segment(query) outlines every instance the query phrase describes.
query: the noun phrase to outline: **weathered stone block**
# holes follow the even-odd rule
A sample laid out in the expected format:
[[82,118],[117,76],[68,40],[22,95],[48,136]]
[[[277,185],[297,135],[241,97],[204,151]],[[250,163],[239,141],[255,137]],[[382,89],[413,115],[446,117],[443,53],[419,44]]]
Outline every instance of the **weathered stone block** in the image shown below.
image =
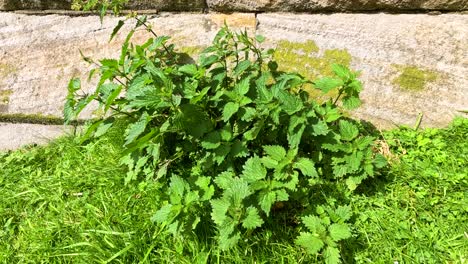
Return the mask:
[[20,10],[29,9],[34,10],[57,9],[71,9],[71,0],[0,0],[0,10]]
[[48,125],[20,124],[16,124],[0,123],[0,151],[11,150],[16,149],[25,145],[34,144],[46,144],[57,137],[62,136],[72,131],[72,128],[64,126]]
[[[138,10],[147,9],[156,9],[160,11],[198,11],[205,8],[205,2],[202,0],[169,0],[171,1],[163,0],[130,0],[125,8]],[[0,0],[0,10],[39,10],[62,9],[67,10],[71,9],[71,4],[72,0]]]
[[286,1],[278,0],[207,0],[208,8],[219,11],[275,11],[283,12],[287,11],[302,12],[331,11],[361,11],[384,10],[393,11],[416,10],[464,10],[468,9],[468,2],[465,0],[376,0],[372,1],[366,0],[290,0]]
[[[134,22],[129,22],[112,42],[108,42],[111,33],[120,18],[110,17],[105,18],[102,25],[98,16],[72,17],[55,15],[43,16],[31,16],[0,12],[0,112],[12,114],[17,113],[61,116],[64,102],[67,92],[67,84],[72,77],[81,77],[83,81],[83,87],[91,91],[95,86],[95,82],[86,82],[90,66],[81,59],[79,49],[87,56],[97,59],[108,58],[119,58],[121,45]],[[176,44],[182,52],[190,53],[195,52],[209,45],[218,31],[223,25],[225,21],[233,30],[247,29],[252,35],[255,29],[256,22],[254,14],[162,14],[149,19],[157,34],[170,36],[172,42]],[[144,43],[149,36],[147,32],[141,30],[134,35],[133,42],[138,43]],[[92,113],[88,112],[82,118],[89,117]]]
[[353,114],[358,117],[373,121],[383,127],[388,127],[394,124],[414,124],[419,112],[424,114],[423,125],[440,126],[448,124],[455,115],[461,115],[460,110],[468,110],[468,26],[468,16],[464,15],[449,14],[436,16],[424,15],[352,14],[310,15],[286,14],[259,14],[257,18],[259,23],[257,33],[265,36],[270,45],[278,48],[276,57],[286,70],[298,71],[304,75],[314,78],[331,73],[329,65],[334,62],[350,65],[353,69],[362,71],[361,79],[365,85],[362,94],[364,105]]

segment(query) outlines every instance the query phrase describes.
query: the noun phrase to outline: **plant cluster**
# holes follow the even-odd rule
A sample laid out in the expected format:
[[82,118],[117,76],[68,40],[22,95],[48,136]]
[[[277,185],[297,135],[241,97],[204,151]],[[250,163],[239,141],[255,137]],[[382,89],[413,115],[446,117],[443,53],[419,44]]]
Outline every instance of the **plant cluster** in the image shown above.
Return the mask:
[[[82,136],[83,140],[104,135],[118,119],[126,119],[124,152],[120,162],[128,167],[126,183],[145,178],[160,182],[163,203],[151,219],[176,237],[197,233],[201,226],[215,226],[217,240],[221,249],[231,249],[242,239],[246,239],[282,210],[294,211],[291,223],[303,222],[303,227],[295,242],[311,254],[318,254],[328,263],[338,263],[340,258],[339,242],[352,236],[348,222],[352,214],[350,207],[346,205],[347,198],[363,180],[376,174],[375,169],[386,165],[385,157],[373,152],[374,138],[363,133],[359,123],[344,116],[343,111],[356,108],[360,105],[359,94],[361,86],[356,73],[340,65],[333,65],[334,76],[312,81],[294,73],[281,72],[272,57],[274,50],[264,50],[258,46],[265,40],[261,35],[251,39],[246,32],[234,33],[224,26],[217,34],[212,45],[204,50],[197,63],[186,63],[183,54],[178,54],[167,36],[157,36],[152,30],[145,17],[137,17],[136,27],[128,34],[119,59],[106,59],[96,62],[89,58],[84,59],[100,66],[90,74],[98,72],[100,77],[95,92],[91,94],[77,95],[82,85],[78,79],[71,80],[64,112],[66,120],[73,120],[91,101],[97,101],[99,110],[105,118],[93,121]],[[310,99],[308,92],[303,89],[307,83],[325,94],[335,89],[336,97],[320,103]],[[144,27],[154,35],[141,45],[135,45],[129,42],[137,27]],[[113,32],[111,39],[123,25],[122,20]]]

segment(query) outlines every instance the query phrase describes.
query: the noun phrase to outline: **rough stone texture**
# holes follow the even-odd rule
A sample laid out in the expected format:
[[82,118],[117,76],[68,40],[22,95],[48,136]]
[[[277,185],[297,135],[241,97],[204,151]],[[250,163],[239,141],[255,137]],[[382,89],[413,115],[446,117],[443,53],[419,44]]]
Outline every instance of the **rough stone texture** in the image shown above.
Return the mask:
[[16,124],[0,123],[0,151],[11,150],[16,149],[25,145],[34,144],[46,144],[52,140],[58,137],[66,134],[71,132],[70,128],[61,126],[40,125],[26,124]]
[[33,9],[37,10],[54,9],[70,9],[72,0],[0,0],[0,10],[12,10]]
[[[106,18],[101,26],[99,18],[95,16],[83,17],[71,17],[54,15],[46,16],[29,16],[10,13],[0,13],[0,98],[0,113],[11,113],[37,114],[61,116],[68,83],[72,77],[81,77],[85,88],[93,89],[93,83],[86,82],[88,72],[91,68],[81,58],[79,52],[80,48],[85,55],[96,59],[109,58],[118,58],[121,45],[131,25],[122,29],[115,41],[108,43],[109,37],[119,18]],[[162,14],[149,19],[155,31],[162,35],[168,35],[172,37],[172,41],[187,50],[195,49],[209,45],[224,21],[234,29],[242,29],[247,28],[250,33],[254,31],[256,22],[254,14]],[[139,31],[134,37],[134,42],[142,44],[149,36],[145,31]],[[89,117],[89,112],[82,117]]]
[[[165,0],[130,0],[126,8],[131,9],[156,9],[162,11],[198,11],[204,9],[206,4],[205,4],[204,0],[173,0],[169,1]],[[0,0],[0,10],[36,10],[59,9],[71,9],[71,4],[72,0]]]
[[393,11],[416,10],[436,10],[459,11],[468,9],[468,0],[290,0],[286,1],[276,0],[207,0],[208,7],[213,10],[220,11],[270,11],[281,12],[290,11],[299,12],[332,11],[367,11],[384,10]]
[[[264,35],[272,44],[282,40],[301,43],[312,39],[320,49],[344,49],[352,56],[351,67],[362,72],[361,79],[365,85],[362,94],[364,105],[355,115],[372,121],[382,127],[388,127],[394,124],[414,124],[420,111],[424,114],[423,125],[442,126],[450,122],[455,115],[462,115],[456,110],[468,110],[468,26],[468,16],[451,14],[435,16],[423,15],[351,14],[312,15],[282,14],[258,14],[258,34]],[[408,91],[398,85],[398,78],[402,76],[404,67],[411,69],[420,68],[419,75],[428,72],[436,74],[437,79],[419,80],[417,76],[414,81],[424,81],[422,91]]]

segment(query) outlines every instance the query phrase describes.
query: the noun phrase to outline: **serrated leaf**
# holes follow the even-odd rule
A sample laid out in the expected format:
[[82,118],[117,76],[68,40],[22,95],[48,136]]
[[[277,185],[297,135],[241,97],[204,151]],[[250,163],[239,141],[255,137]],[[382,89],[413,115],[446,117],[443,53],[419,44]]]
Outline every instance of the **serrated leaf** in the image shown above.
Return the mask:
[[214,149],[218,148],[221,144],[221,137],[218,131],[213,131],[209,133],[202,139],[201,144],[201,146],[206,149]]
[[282,189],[279,189],[275,191],[276,193],[276,197],[277,195],[276,200],[279,201],[288,201],[289,199],[289,195],[286,190]]
[[278,98],[281,103],[283,111],[285,111],[288,115],[292,115],[297,112],[304,108],[303,104],[300,98],[299,97],[289,93],[285,91],[279,91],[278,94]]
[[125,142],[125,146],[131,143],[140,135],[145,131],[147,125],[151,119],[147,112],[144,112],[136,123],[131,124],[126,132]]
[[211,55],[207,57],[201,56],[200,61],[200,66],[205,68],[209,68],[210,66],[218,61],[219,61],[219,57],[215,55]]
[[234,90],[239,95],[244,95],[248,93],[250,88],[250,77],[240,80],[238,83],[236,83]]
[[192,76],[193,76],[197,75],[198,71],[197,66],[194,64],[186,64],[178,68],[178,71],[189,75]]
[[324,254],[325,262],[327,264],[337,264],[341,263],[340,258],[340,254],[339,250],[335,247],[332,247],[328,246],[324,251],[323,256]]
[[261,217],[260,217],[257,209],[253,207],[248,207],[246,211],[247,216],[245,218],[242,222],[242,226],[247,229],[254,229],[261,226],[264,222]]
[[345,97],[342,99],[343,105],[343,107],[348,110],[352,110],[357,108],[361,106],[362,103],[360,99],[356,97]]
[[302,173],[303,175],[311,177],[318,177],[318,174],[313,161],[307,158],[299,158],[293,165],[294,168],[299,169]]
[[244,60],[244,61],[239,62],[234,69],[234,76],[240,76],[244,71],[250,67],[251,63],[252,62],[248,60]]
[[232,145],[230,154],[234,157],[245,157],[249,156],[249,150],[247,147],[246,143],[239,140],[236,140]]
[[312,125],[313,133],[313,135],[317,136],[322,135],[327,135],[330,130],[329,129],[327,124],[323,121],[319,120],[317,123]]
[[264,124],[264,121],[262,120],[257,122],[256,122],[253,127],[253,128],[244,133],[244,139],[249,140],[249,141],[252,140],[256,139],[256,138],[258,134],[262,128]]
[[224,171],[215,178],[214,181],[218,187],[225,190],[230,188],[234,178],[234,173],[231,171]]
[[225,220],[227,216],[228,208],[229,210],[230,203],[228,200],[224,199],[215,199],[210,201],[212,209],[211,217],[213,221],[216,225],[222,225]]
[[357,147],[359,150],[363,150],[369,147],[372,143],[374,139],[373,137],[365,136],[366,137],[362,137],[355,140],[354,143]]
[[167,204],[162,207],[152,216],[151,221],[161,224],[169,220],[169,216],[171,213],[172,206],[171,204]]
[[217,148],[216,148],[213,154],[214,154],[214,161],[219,165],[225,160],[226,156],[230,153],[231,149],[230,144],[228,143],[223,143]]
[[117,25],[113,30],[110,37],[109,42],[112,41],[112,40],[116,35],[122,27],[125,24],[123,20],[119,20]]
[[81,89],[81,80],[78,78],[72,78],[69,82],[68,87],[68,91],[69,93],[73,93]]
[[302,219],[302,222],[308,229],[312,234],[321,235],[322,235],[325,233],[326,229],[323,224],[321,219],[319,217],[310,215],[308,216],[300,218]]
[[323,247],[324,246],[324,242],[319,238],[315,236],[310,233],[305,232],[301,232],[299,236],[296,238],[295,243],[300,246],[304,248],[308,254],[314,255],[318,253]]
[[261,158],[262,163],[266,168],[273,169],[277,167],[279,163],[274,159],[268,156],[266,156]]
[[182,114],[177,117],[178,121],[181,125],[185,132],[194,137],[199,138],[212,129],[212,124],[206,112],[197,105],[189,104],[185,104],[180,107]]
[[351,233],[349,227],[345,224],[337,223],[333,223],[335,224],[330,225],[328,229],[331,237],[334,241],[339,241],[351,237]]
[[213,197],[214,193],[214,188],[211,184],[211,177],[209,177],[199,176],[196,181],[195,183],[204,193],[202,197],[201,198],[202,201],[206,201],[211,199]]
[[263,148],[266,154],[274,160],[279,162],[279,161],[283,160],[286,156],[286,151],[282,146],[276,145],[266,145],[268,146],[263,146]]
[[99,126],[96,130],[94,134],[94,137],[99,137],[105,134],[113,125],[114,124],[113,121],[109,121],[109,119],[107,122],[105,121],[101,124]]
[[169,188],[171,194],[175,194],[179,197],[183,197],[186,190],[189,191],[189,188],[187,183],[180,177],[176,175],[172,176],[170,181]]
[[232,102],[228,102],[224,107],[223,112],[223,121],[227,122],[232,116],[233,115],[239,110],[239,104],[237,103]]
[[322,90],[323,93],[327,93],[331,90],[339,87],[343,85],[343,81],[342,80],[328,77],[324,77],[314,82],[315,87],[321,90]]
[[246,121],[248,122],[253,120],[253,119],[256,115],[257,114],[257,110],[255,108],[249,107],[242,107],[240,110],[241,114],[242,112],[241,119],[242,121]]
[[259,198],[259,202],[261,209],[265,212],[268,217],[272,206],[276,201],[276,193],[274,192],[265,192],[261,194]]
[[358,136],[359,132],[358,128],[352,123],[348,121],[344,120],[340,120],[339,125],[341,138],[346,141],[350,141],[354,139]]
[[265,41],[265,37],[261,35],[256,35],[255,38],[258,43],[263,43]]
[[382,155],[381,154],[377,154],[374,159],[374,165],[378,168],[382,168],[386,166],[387,166],[388,162],[386,158]]
[[248,184],[244,179],[240,178],[234,178],[231,183],[231,185],[224,193],[225,197],[229,197],[233,205],[238,207],[242,205],[243,200],[252,194],[252,193]]
[[341,219],[338,220],[342,221],[346,221],[349,220],[352,216],[353,214],[351,209],[350,206],[340,206],[335,210],[335,214]]
[[332,64],[331,67],[333,72],[339,77],[344,80],[350,79],[352,76],[352,74],[350,70],[345,66],[338,64]]
[[244,165],[243,168],[243,179],[244,179],[248,182],[253,182],[258,181],[265,178],[267,173],[266,169],[265,168],[262,164],[261,159],[257,157],[253,157],[249,159],[248,159]]
[[350,191],[354,191],[357,187],[360,182],[356,181],[357,180],[353,177],[349,177],[351,178],[346,179],[346,184],[348,188]]

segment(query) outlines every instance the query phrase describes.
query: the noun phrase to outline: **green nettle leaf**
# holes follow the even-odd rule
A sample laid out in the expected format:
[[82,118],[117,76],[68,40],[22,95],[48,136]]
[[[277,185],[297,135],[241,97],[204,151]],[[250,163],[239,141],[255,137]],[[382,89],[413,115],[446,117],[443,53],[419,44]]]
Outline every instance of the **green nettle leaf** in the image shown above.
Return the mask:
[[196,65],[194,64],[187,64],[178,68],[179,71],[186,74],[193,76],[194,76],[198,73],[198,69]]
[[218,148],[221,144],[221,136],[219,132],[215,131],[208,133],[203,139],[201,142],[201,146],[206,149],[214,149]]
[[388,165],[388,161],[387,160],[383,155],[379,154],[377,154],[374,159],[374,163],[377,168],[382,168]]
[[251,63],[251,61],[247,60],[246,60],[239,62],[239,63],[234,69],[234,75],[237,76],[241,75],[242,73],[250,67]]
[[185,131],[187,133],[191,135],[196,138],[199,138],[209,131],[211,131],[213,126],[207,114],[203,110],[203,109],[198,106],[191,104],[185,104],[181,106],[181,115],[176,118],[180,123]]
[[165,205],[155,213],[151,219],[154,222],[156,222],[161,224],[169,220],[169,216],[170,216],[172,209],[172,205],[170,204],[166,204],[168,205]]
[[330,225],[328,229],[331,237],[334,241],[338,241],[349,238],[351,237],[351,233],[348,226],[345,224],[335,223],[335,224]]
[[230,154],[234,157],[245,157],[249,156],[249,150],[247,147],[246,143],[239,140],[235,140],[231,147],[231,151]]
[[113,122],[109,121],[107,122],[103,122],[96,130],[94,134],[95,137],[99,137],[105,134],[114,124]]
[[285,158],[286,156],[286,151],[282,146],[274,145],[276,146],[272,146],[266,145],[268,146],[263,146],[263,148],[266,154],[267,155],[274,160],[278,162],[279,162]]
[[301,218],[303,223],[309,230],[312,234],[321,235],[322,235],[325,233],[326,229],[322,222],[322,221],[319,217],[315,216],[307,216]]
[[324,242],[319,238],[310,233],[306,232],[301,232],[299,236],[297,238],[295,242],[298,245],[302,247],[306,250],[308,254],[314,255],[318,253],[324,246]]
[[225,171],[221,173],[214,179],[214,181],[219,188],[226,190],[230,188],[233,181],[235,175],[234,174],[232,171]]
[[340,120],[339,125],[341,138],[346,141],[350,141],[354,139],[358,136],[359,132],[359,130],[355,125],[348,121],[344,120]]
[[144,112],[141,116],[139,120],[135,123],[129,126],[128,130],[126,132],[126,136],[125,141],[126,139],[125,145],[127,145],[131,143],[139,136],[145,131],[147,125],[151,119],[147,112]]
[[317,136],[322,135],[327,135],[330,130],[329,129],[327,124],[323,121],[319,120],[317,123],[312,125],[313,131],[313,135]]
[[230,202],[225,199],[214,199],[216,200],[211,200],[212,212],[211,214],[213,222],[218,225],[222,225],[225,220],[227,216],[228,215],[226,215],[230,205]]
[[332,67],[333,72],[339,77],[344,80],[350,79],[354,76],[353,75],[350,70],[346,67],[342,65],[338,64],[332,64],[331,69]]
[[311,177],[318,177],[318,174],[313,161],[307,158],[300,158],[294,163],[293,167],[300,170],[301,171],[303,175]]
[[116,35],[125,23],[123,20],[119,20],[117,26],[114,28],[112,33],[111,34],[109,41],[110,42]]
[[350,206],[340,206],[335,210],[335,214],[340,218],[335,221],[336,222],[340,221],[343,222],[349,220],[352,216],[352,210]]
[[243,169],[243,179],[244,179],[248,182],[253,182],[261,180],[265,178],[267,173],[266,169],[265,168],[262,164],[262,162],[260,158],[256,157],[251,157],[253,158],[248,159],[246,163],[244,164]]
[[336,264],[341,263],[339,250],[335,247],[328,246],[325,250],[324,253],[325,263],[328,264]]
[[362,103],[360,99],[356,97],[347,97],[343,98],[343,106],[345,109],[352,110],[357,108],[361,106]]
[[225,106],[223,110],[223,121],[227,122],[239,109],[239,104],[237,103],[232,102],[228,102]]
[[271,208],[276,201],[276,193],[274,192],[265,192],[260,195],[259,203],[261,208],[264,212],[265,212],[268,217],[271,209]]
[[344,85],[343,81],[342,80],[328,77],[324,77],[314,82],[315,87],[321,90],[322,90],[323,93],[327,93],[333,89],[337,88]]
[[242,226],[247,229],[254,229],[261,226],[264,222],[259,215],[258,210],[254,207],[248,207],[246,211],[247,216],[245,218],[242,222]]
[[244,95],[248,93],[250,88],[250,77],[243,79],[235,85],[235,91],[236,91],[238,95]]
[[252,140],[256,139],[256,138],[258,134],[262,128],[264,124],[264,121],[262,120],[257,122],[256,122],[253,127],[253,128],[248,131],[244,134],[244,138],[247,140]]

